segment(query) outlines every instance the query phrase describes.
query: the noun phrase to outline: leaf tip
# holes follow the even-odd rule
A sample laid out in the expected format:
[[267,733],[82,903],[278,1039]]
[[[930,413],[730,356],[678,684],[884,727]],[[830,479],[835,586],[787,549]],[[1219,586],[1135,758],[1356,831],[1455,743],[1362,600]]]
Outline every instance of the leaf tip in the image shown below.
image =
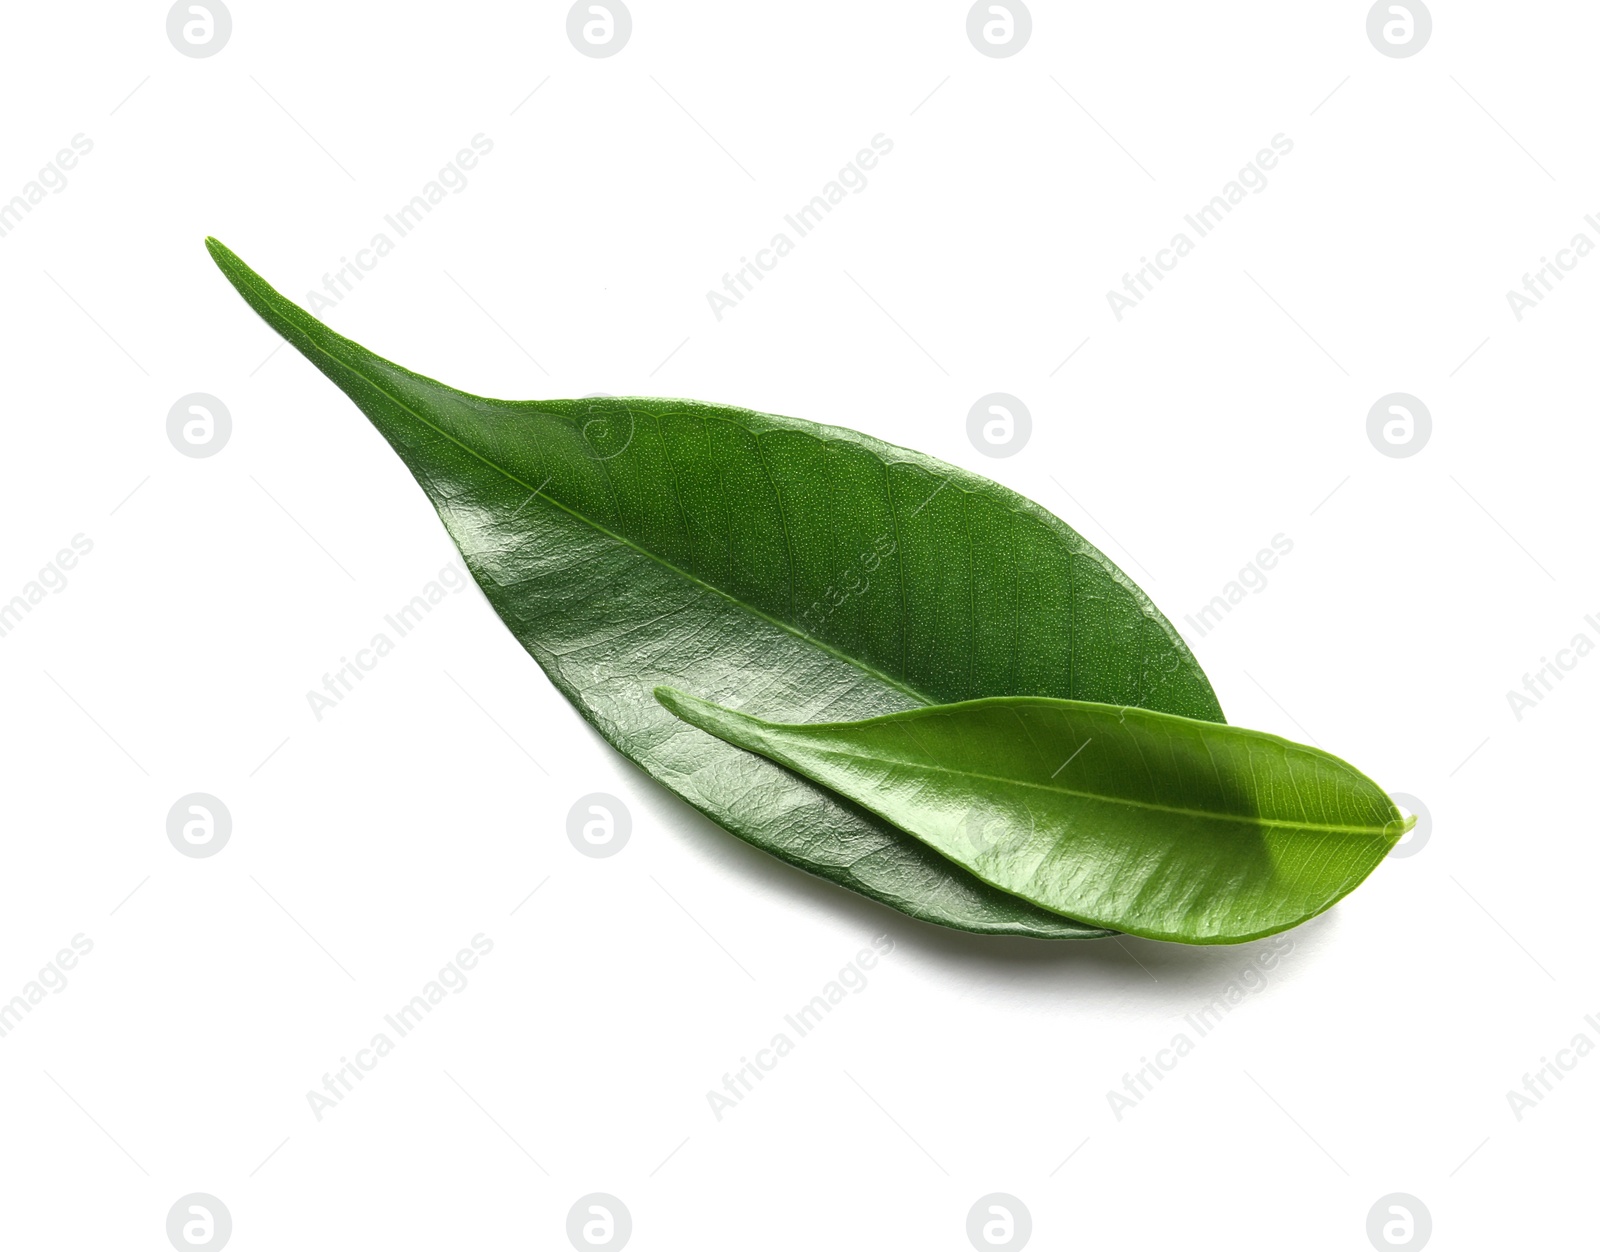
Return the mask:
[[212,260],[234,286],[239,288],[241,278],[247,277],[260,282],[260,278],[237,254],[215,237],[207,236],[205,240],[205,246]]
[[667,686],[656,686],[653,693],[657,701],[681,720],[697,728],[726,739],[735,727],[749,727],[755,720],[733,710]]
[[1382,828],[1382,835],[1390,840],[1391,846],[1398,843],[1402,838],[1416,826],[1419,817],[1413,813],[1406,813],[1397,806],[1392,806],[1396,816],[1388,821]]
[[248,269],[237,255],[218,239],[212,236],[206,236],[205,243],[208,254],[216,265],[234,286],[238,286],[236,275],[242,272],[249,273]]
[[679,712],[679,701],[686,699],[683,693],[673,688],[665,686],[656,686],[653,690],[654,698],[665,707],[676,714]]

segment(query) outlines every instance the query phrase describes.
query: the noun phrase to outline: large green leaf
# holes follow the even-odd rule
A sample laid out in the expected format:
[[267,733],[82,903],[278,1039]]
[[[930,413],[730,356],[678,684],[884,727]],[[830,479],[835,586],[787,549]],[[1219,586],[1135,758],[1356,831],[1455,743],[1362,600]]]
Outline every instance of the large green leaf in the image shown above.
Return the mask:
[[1281,931],[1325,910],[1361,883],[1410,825],[1378,785],[1335,756],[1264,733],[1138,709],[1041,698],[995,698],[913,710],[851,723],[778,725],[664,688],[657,698],[692,725],[783,764],[852,798],[996,886],[1068,916],[1150,938],[1203,944],[1240,942]]
[[855,803],[686,727],[651,698],[658,683],[755,701],[784,718],[867,717],[938,702],[998,694],[1039,694],[1137,704],[1221,720],[1207,679],[1168,622],[1111,562],[1045,509],[983,478],[852,431],[734,408],[676,400],[599,398],[515,403],[472,396],[406,370],[343,338],[278,293],[218,241],[208,240],[211,255],[248,304],[357,403],[417,477],[496,611],[568,699],[619,750],[724,828],[793,864],[923,919],[973,931],[1064,938],[1104,934],[997,891]]

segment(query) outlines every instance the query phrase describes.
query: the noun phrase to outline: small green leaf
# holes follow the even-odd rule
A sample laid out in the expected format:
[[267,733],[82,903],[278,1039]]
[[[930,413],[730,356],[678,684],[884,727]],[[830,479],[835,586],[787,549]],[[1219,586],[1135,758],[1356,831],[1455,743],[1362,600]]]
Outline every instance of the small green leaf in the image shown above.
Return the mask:
[[1099,937],[1105,933],[996,890],[881,819],[830,791],[687,728],[651,698],[658,683],[753,699],[785,718],[867,717],[932,703],[1004,694],[1048,695],[1138,704],[1220,721],[1223,716],[1202,670],[1169,623],[1113,563],[1047,510],[984,478],[846,429],[694,401],[610,397],[517,402],[473,396],[397,366],[333,331],[284,297],[214,238],[207,249],[248,305],[354,401],[416,476],[495,610],[570,702],[617,749],[724,828],[788,862],[924,920],[971,931],[1051,938]]
[[1264,733],[1133,708],[1039,698],[996,698],[924,708],[848,723],[789,725],[768,723],[668,688],[656,697],[682,719],[724,740],[768,757],[857,801],[995,886],[1063,915],[1148,938],[1203,944],[1242,942],[1281,931],[1320,913],[1359,885],[1411,825],[1377,784],[1331,754]]

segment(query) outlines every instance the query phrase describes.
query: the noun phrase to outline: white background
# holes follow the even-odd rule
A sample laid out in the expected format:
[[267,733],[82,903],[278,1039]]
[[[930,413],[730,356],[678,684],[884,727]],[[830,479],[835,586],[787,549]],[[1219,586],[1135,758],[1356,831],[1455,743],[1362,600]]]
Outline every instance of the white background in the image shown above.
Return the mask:
[[[609,60],[578,55],[559,4],[235,3],[228,46],[203,60],[173,50],[162,4],[9,5],[4,15],[0,200],[17,193],[78,133],[94,150],[0,242],[5,400],[0,600],[19,592],[75,533],[94,549],[0,644],[6,786],[0,999],[18,993],[78,932],[94,949],[0,1044],[7,1244],[161,1249],[173,1201],[206,1191],[232,1212],[232,1248],[563,1247],[572,1202],[598,1190],[627,1204],[636,1248],[967,1248],[967,1210],[986,1192],[1012,1194],[1032,1213],[1034,1247],[1366,1249],[1368,1209],[1391,1191],[1425,1203],[1438,1248],[1577,1246],[1588,1236],[1600,1059],[1586,1058],[1518,1121],[1506,1096],[1600,1014],[1594,942],[1593,705],[1600,659],[1586,659],[1520,721],[1505,696],[1600,613],[1593,563],[1594,350],[1600,259],[1587,259],[1519,323],[1505,296],[1600,210],[1594,5],[1435,3],[1429,45],[1404,60],[1374,50],[1363,3],[1035,4],[1030,43],[1009,59],[978,55],[960,3],[634,4],[631,42]],[[1293,936],[1293,951],[1120,1121],[1106,1097],[1254,959],[1251,949],[985,939],[932,929],[765,858],[629,767],[563,701],[473,588],[451,597],[319,723],[305,695],[456,556],[420,490],[355,408],[246,309],[203,251],[212,233],[300,301],[480,132],[494,150],[325,320],[389,358],[483,395],[660,394],[723,401],[856,427],[990,475],[1052,508],[1124,566],[1191,640],[1232,722],[1317,742],[1429,808],[1431,840]],[[305,1096],[480,931],[495,948],[441,1007],[319,1122]],[[881,131],[894,151],[745,301],[717,321],[705,296]],[[1280,132],[1294,151],[1137,309],[1116,320],[1105,296]],[[719,1122],[705,1096],[881,931],[895,947],[847,1001]],[[632,813],[632,840],[610,860],[581,857],[566,837],[567,810],[587,792],[614,793]],[[966,439],[967,408],[993,390],[1023,398],[1035,429],[1019,455],[993,460]],[[179,856],[164,826],[176,798],[200,790],[226,802],[234,833],[214,858]],[[234,432],[215,457],[182,457],[166,438],[167,409],[191,391],[224,400]],[[1372,402],[1400,390],[1426,402],[1434,432],[1415,457],[1380,456],[1365,432]],[[1279,532],[1294,552],[1209,635],[1184,623]]]

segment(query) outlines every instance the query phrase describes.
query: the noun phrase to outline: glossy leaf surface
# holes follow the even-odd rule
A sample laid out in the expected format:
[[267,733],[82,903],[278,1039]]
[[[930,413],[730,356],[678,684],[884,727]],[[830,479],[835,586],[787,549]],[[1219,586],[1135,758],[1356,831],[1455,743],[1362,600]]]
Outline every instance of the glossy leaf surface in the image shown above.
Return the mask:
[[612,398],[518,402],[478,398],[396,366],[334,332],[277,292],[216,240],[207,241],[214,260],[247,303],[358,405],[407,465],[428,496],[494,608],[571,703],[620,751],[727,830],[795,865],[926,920],[973,931],[1065,938],[1102,934],[996,890],[855,803],[683,725],[651,697],[656,684],[680,685],[724,699],[748,698],[785,719],[863,718],[932,703],[1001,694],[1057,695],[1139,704],[1220,720],[1222,714],[1201,669],[1170,625],[1110,561],[1045,509],[981,477],[852,431],[730,407],[675,400]]
[[924,708],[852,723],[776,725],[667,689],[657,697],[686,721],[730,743],[761,754],[858,801],[993,885],[1065,915],[1145,937],[1202,944],[1238,942],[1274,933],[1319,914],[1356,887],[1382,861],[1409,824],[1379,786],[1331,754],[1260,732],[1130,708],[1037,698],[999,698]]

